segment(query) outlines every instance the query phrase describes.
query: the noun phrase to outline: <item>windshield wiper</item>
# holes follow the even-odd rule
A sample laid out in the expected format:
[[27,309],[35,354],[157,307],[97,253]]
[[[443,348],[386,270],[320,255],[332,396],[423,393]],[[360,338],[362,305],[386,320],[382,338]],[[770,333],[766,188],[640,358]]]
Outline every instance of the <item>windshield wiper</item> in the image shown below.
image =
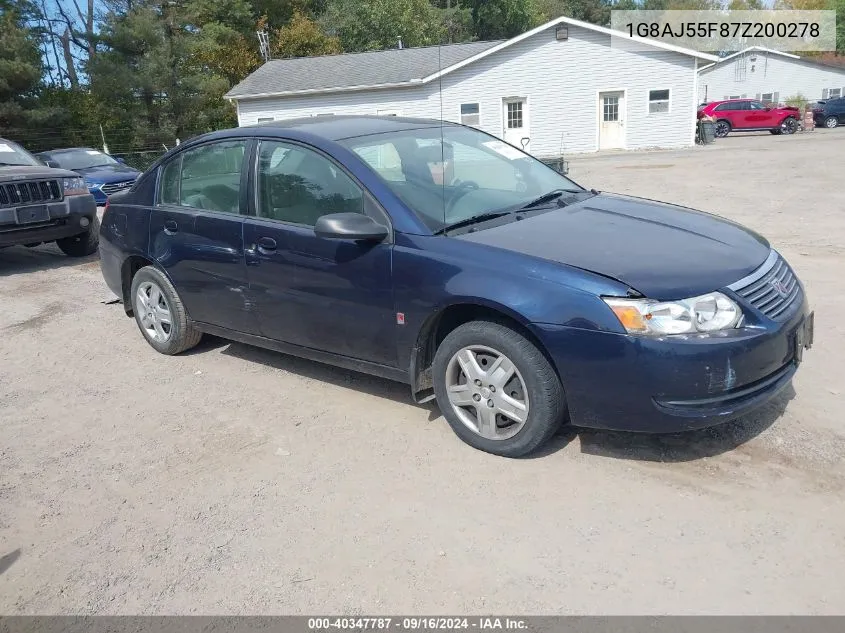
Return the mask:
[[582,189],[556,189],[542,195],[519,207],[519,210],[526,210],[550,202],[559,198],[566,193],[583,193],[587,191]]
[[514,211],[498,211],[494,212],[489,212],[478,214],[451,224],[445,226],[439,229],[434,232],[435,235],[440,235],[452,230],[466,227],[478,223],[512,214]]

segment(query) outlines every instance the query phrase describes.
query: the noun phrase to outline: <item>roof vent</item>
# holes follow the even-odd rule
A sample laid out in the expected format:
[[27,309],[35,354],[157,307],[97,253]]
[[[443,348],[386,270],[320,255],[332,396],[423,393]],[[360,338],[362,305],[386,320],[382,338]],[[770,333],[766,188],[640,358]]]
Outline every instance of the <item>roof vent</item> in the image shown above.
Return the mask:
[[568,26],[558,26],[555,32],[556,40],[560,41],[564,41],[568,40]]

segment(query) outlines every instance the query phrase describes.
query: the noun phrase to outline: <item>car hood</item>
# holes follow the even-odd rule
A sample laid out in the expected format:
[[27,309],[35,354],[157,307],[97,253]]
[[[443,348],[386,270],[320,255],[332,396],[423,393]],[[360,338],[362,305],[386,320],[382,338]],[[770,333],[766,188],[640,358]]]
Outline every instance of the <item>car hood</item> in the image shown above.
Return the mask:
[[491,228],[455,236],[460,239],[530,255],[586,270],[621,281],[648,297],[660,300],[678,299],[707,293],[736,282],[763,264],[771,251],[768,242],[756,233],[724,218],[682,207],[639,198],[610,194],[600,194],[583,201],[549,212]]
[[41,179],[71,177],[76,177],[79,175],[69,170],[51,168],[44,166],[0,166],[0,181],[18,181],[35,178]]
[[74,170],[78,173],[82,175],[90,182],[105,183],[122,182],[135,179],[142,173],[125,165],[118,164],[112,165],[99,166]]

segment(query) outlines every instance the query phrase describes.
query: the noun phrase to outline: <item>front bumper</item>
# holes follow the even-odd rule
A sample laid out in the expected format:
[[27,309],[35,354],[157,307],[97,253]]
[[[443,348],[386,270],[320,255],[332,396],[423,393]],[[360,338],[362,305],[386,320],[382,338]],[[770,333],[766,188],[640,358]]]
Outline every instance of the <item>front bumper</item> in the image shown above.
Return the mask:
[[743,415],[766,403],[789,384],[802,358],[804,348],[811,345],[812,320],[806,300],[802,298],[788,319],[758,328],[742,328],[715,336],[668,337],[657,339],[534,323],[531,328],[552,357],[564,387],[572,423],[577,426],[617,430],[649,432],[676,432],[713,426]]
[[33,207],[46,207],[47,214],[43,220],[29,223],[25,219],[25,214],[17,213],[21,209],[26,209],[26,207],[0,209],[0,247],[28,244],[37,244],[77,235],[86,231],[91,224],[97,212],[97,206],[92,195],[76,195],[65,197],[62,201],[49,203],[45,205],[33,205]]

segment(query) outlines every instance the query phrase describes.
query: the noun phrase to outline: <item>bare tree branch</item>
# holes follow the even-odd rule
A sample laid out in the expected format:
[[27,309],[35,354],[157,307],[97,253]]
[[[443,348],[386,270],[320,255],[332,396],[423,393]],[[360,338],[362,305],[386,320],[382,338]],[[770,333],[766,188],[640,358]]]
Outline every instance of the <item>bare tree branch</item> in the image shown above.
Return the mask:
[[79,85],[78,77],[75,66],[75,61],[71,52],[71,47],[70,29],[66,27],[66,29],[60,38],[64,55],[66,65],[65,70],[72,89],[78,89]]

